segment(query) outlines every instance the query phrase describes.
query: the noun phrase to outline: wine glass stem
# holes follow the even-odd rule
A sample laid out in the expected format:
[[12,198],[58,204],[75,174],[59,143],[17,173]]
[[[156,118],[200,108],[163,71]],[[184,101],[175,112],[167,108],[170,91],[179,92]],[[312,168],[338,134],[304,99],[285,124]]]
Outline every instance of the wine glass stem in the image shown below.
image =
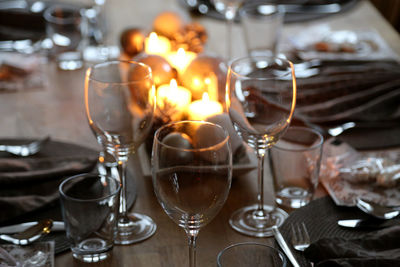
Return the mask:
[[196,248],[197,232],[195,233],[187,233],[188,237],[189,253],[189,267],[196,267]]
[[126,176],[126,166],[127,160],[118,160],[118,169],[120,180],[122,186],[120,196],[119,216],[121,220],[122,219],[127,218],[127,200],[126,196],[127,196]]
[[232,33],[233,23],[233,19],[229,18],[227,20],[227,41],[226,39],[227,45],[227,61],[229,62],[232,58]]
[[259,189],[258,198],[258,206],[257,215],[261,217],[265,217],[266,215],[264,209],[264,161],[265,155],[264,153],[260,153],[257,155],[258,161],[258,191]]

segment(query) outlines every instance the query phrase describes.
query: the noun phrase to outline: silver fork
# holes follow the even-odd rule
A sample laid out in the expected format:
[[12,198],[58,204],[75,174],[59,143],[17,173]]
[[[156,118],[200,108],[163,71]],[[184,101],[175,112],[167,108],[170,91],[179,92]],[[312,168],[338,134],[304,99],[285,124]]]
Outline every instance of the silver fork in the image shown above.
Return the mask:
[[28,156],[33,155],[39,152],[43,146],[50,138],[51,137],[46,137],[44,138],[27,144],[19,145],[0,145],[0,151],[3,152],[7,152],[15,155],[24,157]]
[[310,238],[305,224],[302,222],[301,224],[297,224],[291,225],[292,231],[292,237],[291,241],[294,248],[299,251],[303,251],[307,248],[308,248],[311,242],[310,243]]

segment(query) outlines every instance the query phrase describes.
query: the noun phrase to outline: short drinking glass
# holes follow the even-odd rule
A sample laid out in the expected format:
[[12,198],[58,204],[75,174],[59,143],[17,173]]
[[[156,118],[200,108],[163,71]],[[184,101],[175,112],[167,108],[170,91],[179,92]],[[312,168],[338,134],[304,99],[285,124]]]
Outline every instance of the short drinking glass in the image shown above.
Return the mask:
[[270,246],[264,244],[252,242],[245,242],[231,245],[227,247],[220,252],[217,257],[217,267],[287,267],[287,262],[286,258],[284,254],[278,250]]
[[275,190],[275,199],[276,203],[286,208],[299,208],[307,204],[313,199],[314,193],[318,185],[323,143],[323,138],[321,134],[315,130],[304,127],[290,127],[285,134],[271,149],[270,165],[271,167]]
[[62,209],[62,213],[66,228],[66,235],[71,244],[71,248],[73,257],[85,262],[96,262],[108,258],[112,250],[116,231],[117,214],[119,205],[119,199],[120,185],[118,180],[114,178],[95,174],[81,174],[66,179],[60,185],[59,189]]

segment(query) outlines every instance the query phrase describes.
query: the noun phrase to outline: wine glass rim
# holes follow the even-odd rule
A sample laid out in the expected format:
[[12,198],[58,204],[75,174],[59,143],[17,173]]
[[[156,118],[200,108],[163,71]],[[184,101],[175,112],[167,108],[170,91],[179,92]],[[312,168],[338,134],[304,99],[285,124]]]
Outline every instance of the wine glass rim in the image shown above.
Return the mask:
[[[296,130],[307,131],[307,132],[315,134],[319,141],[314,143],[309,147],[303,148],[286,148],[280,145],[278,141],[273,147],[277,148],[281,150],[288,151],[294,151],[299,152],[313,150],[318,147],[319,147],[323,144],[324,140],[322,134],[314,129],[306,127],[295,126],[293,127],[289,127],[287,131],[292,130]],[[283,141],[284,135],[279,139]]]
[[[247,56],[239,58],[236,59],[231,62],[229,68],[229,72],[233,72],[235,76],[239,77],[244,80],[250,80],[248,79],[264,81],[275,79],[278,78],[282,78],[294,74],[294,67],[292,62],[287,59],[277,56],[266,56],[261,55],[257,56]],[[234,70],[234,65],[238,64],[240,62],[257,62],[262,59],[264,61],[270,62],[272,60],[274,61],[279,60],[286,63],[288,68],[286,71],[282,71],[280,74],[273,77],[249,77],[248,75],[242,74]]]
[[[82,15],[81,13],[82,9],[78,6],[72,4],[64,3],[57,3],[45,9],[44,13],[43,14],[44,17],[48,22],[65,25],[74,23],[77,19],[82,19]],[[58,16],[56,16],[52,13],[55,11],[61,10],[60,9],[71,12],[68,17]],[[57,14],[61,14],[63,13],[59,13]]]
[[[109,198],[115,195],[119,194],[120,190],[121,190],[121,186],[117,179],[110,176],[92,173],[81,173],[83,174],[78,174],[67,178],[63,181],[61,183],[59,186],[59,191],[62,197],[66,199],[71,200],[77,202],[94,202],[104,200]],[[102,177],[106,178],[110,180],[114,180],[117,186],[115,190],[105,196],[97,198],[83,199],[72,197],[65,193],[64,187],[66,183],[67,183],[71,180],[79,178],[80,177],[85,177],[91,179]]]
[[[150,78],[152,78],[152,71],[150,67],[144,63],[131,60],[115,60],[111,61],[107,61],[99,63],[96,64],[88,68],[88,70],[86,74],[89,80],[95,81],[101,83],[118,84],[122,85],[127,84],[139,83]],[[107,81],[93,77],[93,70],[109,65],[122,64],[120,63],[128,64],[137,65],[147,69],[148,73],[147,75],[138,79],[133,80],[116,82],[117,81]]]
[[226,247],[219,252],[217,256],[217,262],[218,266],[221,266],[220,260],[223,254],[223,253],[232,248],[247,245],[253,245],[257,246],[270,248],[278,254],[282,260],[283,265],[281,266],[285,266],[287,265],[287,261],[286,257],[282,252],[275,248],[269,245],[261,243],[255,242],[241,242],[239,243],[234,243]]
[[[200,152],[207,151],[220,147],[229,142],[230,138],[229,134],[226,129],[225,129],[220,125],[213,123],[205,121],[185,120],[184,121],[172,122],[168,124],[166,124],[160,127],[155,133],[154,137],[161,145],[170,149],[192,152]],[[172,125],[185,124],[189,124],[187,123],[192,123],[205,124],[219,128],[224,134],[225,138],[222,140],[213,145],[207,146],[208,147],[196,148],[185,148],[177,147],[166,144],[161,140],[160,140],[159,136],[162,131],[168,127],[171,127]]]

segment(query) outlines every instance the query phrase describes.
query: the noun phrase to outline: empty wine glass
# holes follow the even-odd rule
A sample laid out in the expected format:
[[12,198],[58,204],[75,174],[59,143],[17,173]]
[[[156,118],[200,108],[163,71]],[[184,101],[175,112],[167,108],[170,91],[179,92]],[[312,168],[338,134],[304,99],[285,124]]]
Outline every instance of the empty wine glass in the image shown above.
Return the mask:
[[114,156],[118,165],[118,172],[122,187],[116,238],[114,243],[121,244],[129,244],[141,241],[151,236],[156,231],[156,225],[151,218],[145,215],[136,213],[128,214],[127,207],[126,167],[130,154],[135,153],[148,135],[151,129],[155,107],[155,91],[151,69],[147,65],[131,61],[110,61],[95,65],[87,70],[85,78],[85,103],[86,113],[90,126],[98,141],[110,155]]
[[156,131],[154,138],[152,158],[152,174],[155,193],[163,209],[172,220],[185,230],[188,237],[189,247],[189,257],[190,267],[196,266],[195,252],[196,240],[200,229],[214,218],[226,201],[230,188],[232,176],[232,156],[228,133],[222,127],[215,124],[202,121],[182,121],[163,126]]
[[211,0],[215,8],[219,13],[223,14],[225,19],[227,23],[227,39],[226,41],[227,45],[227,49],[228,61],[232,59],[232,28],[234,20],[238,12],[238,10],[245,0]]
[[263,177],[264,171],[264,160],[265,154],[269,153],[269,148],[275,144],[288,127],[291,121],[294,111],[296,99],[296,83],[294,73],[293,64],[287,60],[274,57],[258,56],[260,57],[247,57],[235,60],[230,66],[227,77],[225,107],[238,134],[254,151],[258,159],[258,204],[242,208],[235,212],[230,219],[230,225],[236,230],[247,235],[261,237],[272,235],[272,226],[281,225],[288,215],[281,209],[264,204],[264,181]]

